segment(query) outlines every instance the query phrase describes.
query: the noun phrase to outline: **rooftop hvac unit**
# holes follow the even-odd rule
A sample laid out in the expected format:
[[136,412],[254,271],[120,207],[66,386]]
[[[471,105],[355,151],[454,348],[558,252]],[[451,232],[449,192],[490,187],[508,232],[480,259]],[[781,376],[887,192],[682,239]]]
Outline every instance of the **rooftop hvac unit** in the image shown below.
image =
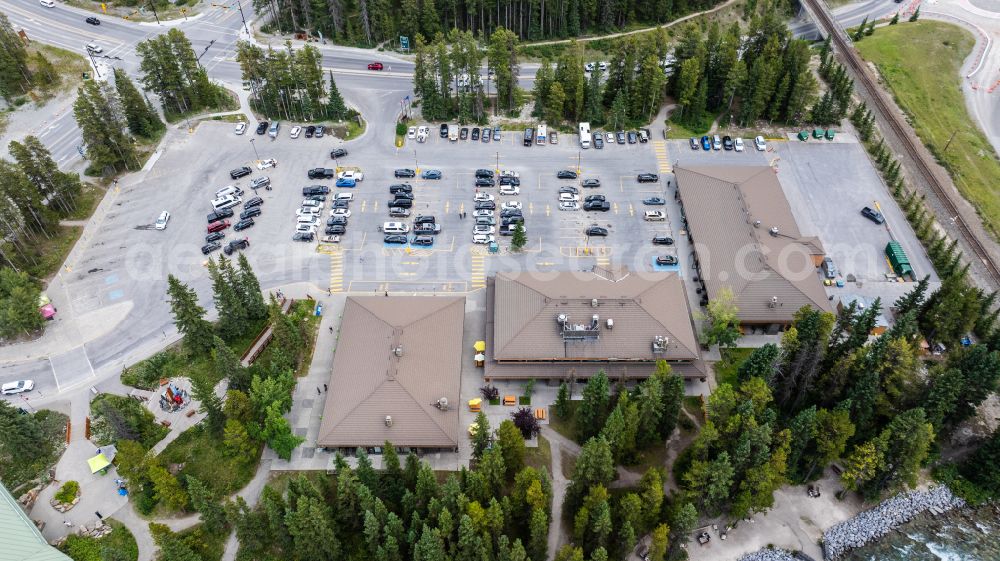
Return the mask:
[[598,307],[598,300],[595,298],[591,300],[591,306],[595,308]]
[[756,220],[752,223],[755,228],[759,228],[761,224],[761,222],[760,220]]
[[591,329],[595,329],[598,327],[600,318],[598,314],[594,314],[592,317]]
[[769,230],[770,235],[776,237],[779,235],[779,229],[776,227],[771,227]]
[[608,330],[612,330],[614,326],[614,319],[610,318],[606,320],[606,325]]
[[568,323],[569,317],[568,319],[568,315],[561,313],[557,315],[557,321],[560,325],[564,326]]
[[442,397],[434,404],[438,409],[442,411],[446,411],[449,409],[449,405],[448,401],[446,397]]
[[655,336],[652,345],[652,349],[654,353],[662,353],[666,352],[669,340],[666,336]]
[[776,296],[772,296],[769,303],[769,308],[773,308],[777,307],[778,303],[778,297]]
[[391,427],[393,423],[392,417],[388,414],[385,418],[385,426],[387,427]]
[[402,357],[403,355],[403,347],[402,345],[398,345],[393,349],[393,353],[398,357]]

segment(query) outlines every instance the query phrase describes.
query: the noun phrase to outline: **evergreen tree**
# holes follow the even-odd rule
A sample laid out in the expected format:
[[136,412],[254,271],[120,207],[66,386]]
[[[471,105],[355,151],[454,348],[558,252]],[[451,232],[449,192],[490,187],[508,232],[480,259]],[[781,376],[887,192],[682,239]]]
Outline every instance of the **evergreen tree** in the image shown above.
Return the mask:
[[500,448],[506,468],[507,475],[511,477],[522,469],[524,465],[524,459],[526,452],[526,447],[521,432],[511,420],[504,420],[500,424],[497,430],[497,443]]
[[238,286],[234,281],[235,274],[232,270],[230,261],[223,256],[219,256],[218,261],[209,259],[207,263],[208,272],[212,281],[213,299],[219,317],[218,321],[219,329],[224,336],[231,339],[240,335],[245,331],[247,324],[247,311],[237,290]]
[[195,376],[191,378],[192,384],[192,394],[194,398],[200,402],[199,412],[206,413],[207,426],[210,431],[217,434],[221,432],[225,424],[222,401],[215,392],[213,380],[205,376]]
[[761,347],[754,349],[749,356],[737,369],[737,380],[741,383],[752,377],[759,377],[765,380],[769,380],[774,374],[780,355],[780,350],[777,345],[769,343]]
[[170,299],[171,310],[175,320],[175,325],[184,336],[184,343],[187,348],[198,354],[206,353],[211,347],[213,339],[211,324],[204,319],[205,310],[198,305],[196,293],[173,276],[168,275],[168,295]]
[[492,434],[489,422],[484,413],[480,411],[476,418],[475,425],[476,429],[473,435],[473,451],[472,455],[476,460],[481,459],[483,454],[492,442]]
[[910,22],[914,22],[918,20],[920,12],[920,8],[918,5],[916,9],[913,13],[909,18],[908,21]]
[[341,558],[340,544],[330,520],[329,508],[319,499],[312,497],[303,497],[298,500],[294,508],[289,510],[285,516],[285,523],[294,542],[295,551],[301,559],[308,559],[318,561],[335,561]]
[[188,496],[176,478],[172,475],[161,465],[155,464],[148,469],[148,476],[153,485],[154,490],[154,494],[157,500],[171,510],[181,510],[185,509],[188,503]]
[[602,437],[595,437],[587,441],[582,448],[575,465],[572,481],[567,490],[564,508],[571,512],[575,511],[589,489],[595,485],[608,485],[614,477],[615,471],[610,444]]
[[78,96],[74,104],[74,115],[81,133],[87,156],[92,166],[100,172],[136,169],[139,163],[133,143],[124,132],[126,125],[121,118],[109,86],[95,81],[86,81],[78,90]]
[[212,356],[216,374],[229,381],[228,387],[232,390],[245,391],[249,389],[251,380],[250,370],[242,366],[240,360],[229,346],[220,338],[216,336],[213,340]]
[[340,93],[331,70],[329,73],[329,89],[326,113],[328,118],[339,121],[346,120],[349,114],[346,104]]
[[238,259],[238,291],[242,302],[246,310],[247,317],[253,319],[262,319],[267,317],[267,306],[264,300],[259,282],[248,261],[244,253],[240,253]]
[[566,382],[562,382],[559,388],[556,400],[553,407],[556,415],[562,419],[566,419],[569,413],[569,403],[570,401],[569,388]]
[[123,109],[126,122],[130,131],[133,135],[145,138],[152,138],[158,133],[164,130],[165,126],[158,116],[151,108],[149,104],[136,87],[123,69],[115,68],[114,73],[115,87]]
[[519,251],[526,245],[527,241],[525,229],[522,223],[518,222],[515,225],[511,241],[511,247],[513,251]]
[[578,408],[576,418],[576,424],[579,441],[585,441],[599,433],[604,424],[610,399],[609,393],[610,389],[606,374],[601,370],[589,380],[583,392],[583,400]]
[[214,498],[206,486],[199,480],[189,475],[186,479],[192,505],[200,514],[200,519],[206,530],[213,533],[219,532],[223,530],[226,524],[226,514],[224,509],[220,503]]
[[[48,150],[37,137],[29,135],[20,143],[16,141],[10,141],[9,149],[21,172],[34,186],[41,199],[36,203],[40,206],[43,199],[49,208],[55,210],[60,216],[67,216],[77,207],[77,199],[83,187],[78,174],[60,171]],[[42,211],[38,208],[31,211],[36,214]]]

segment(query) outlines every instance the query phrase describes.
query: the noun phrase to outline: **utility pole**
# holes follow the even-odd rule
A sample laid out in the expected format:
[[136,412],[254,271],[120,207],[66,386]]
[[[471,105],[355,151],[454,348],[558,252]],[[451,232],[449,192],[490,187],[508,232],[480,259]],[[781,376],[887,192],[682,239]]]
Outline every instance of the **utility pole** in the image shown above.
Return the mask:
[[957,133],[957,128],[952,134],[944,147],[942,151],[943,153],[947,151],[950,145],[955,137]]
[[243,22],[244,28],[248,36],[250,35],[250,34],[245,17],[244,12],[243,12],[240,0],[236,0],[238,1],[236,3],[238,8]]
[[154,14],[154,18],[155,18],[158,25],[160,25],[161,24],[157,14],[153,0],[149,0],[148,3],[150,7]]
[[91,61],[94,68],[95,72],[97,78],[101,78],[101,76],[95,59],[94,58],[93,54],[89,48],[85,46],[85,49]]
[[250,144],[254,151],[256,160],[258,161],[260,160],[259,155],[256,148],[254,143],[255,139],[254,138],[250,138]]

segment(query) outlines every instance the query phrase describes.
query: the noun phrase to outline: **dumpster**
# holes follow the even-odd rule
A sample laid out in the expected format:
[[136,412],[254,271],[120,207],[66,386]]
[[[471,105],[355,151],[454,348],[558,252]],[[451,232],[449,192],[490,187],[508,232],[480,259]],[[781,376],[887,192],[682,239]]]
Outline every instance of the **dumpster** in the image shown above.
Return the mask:
[[828,129],[825,135],[826,139],[831,141],[834,140],[835,132],[833,129]]
[[892,268],[897,275],[901,277],[914,277],[914,272],[906,254],[898,241],[892,241],[887,244],[885,251],[886,256]]
[[489,247],[489,253],[494,254],[498,253],[499,251],[499,246],[497,242],[490,242]]
[[813,129],[812,134],[813,138],[818,139],[824,138],[823,137],[826,131],[823,129]]
[[797,136],[800,141],[807,141],[809,136],[808,131],[800,131],[797,135]]

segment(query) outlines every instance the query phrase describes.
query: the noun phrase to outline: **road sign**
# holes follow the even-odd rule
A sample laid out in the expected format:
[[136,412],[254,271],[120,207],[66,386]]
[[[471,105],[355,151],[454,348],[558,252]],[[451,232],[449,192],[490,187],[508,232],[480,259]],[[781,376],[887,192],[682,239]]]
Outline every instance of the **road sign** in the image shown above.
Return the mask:
[[405,36],[401,36],[399,37],[400,41],[400,47],[405,50],[409,50],[409,38]]

